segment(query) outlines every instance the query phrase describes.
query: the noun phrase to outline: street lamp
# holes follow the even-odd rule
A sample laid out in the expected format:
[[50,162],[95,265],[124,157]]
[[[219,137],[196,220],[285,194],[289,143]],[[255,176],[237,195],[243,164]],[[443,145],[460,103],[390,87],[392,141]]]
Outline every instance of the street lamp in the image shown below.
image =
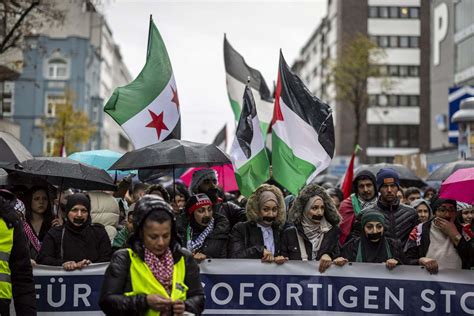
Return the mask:
[[461,101],[460,108],[452,117],[451,121],[458,124],[459,135],[458,138],[458,149],[460,158],[468,158],[474,156],[474,97],[470,97],[465,99]]

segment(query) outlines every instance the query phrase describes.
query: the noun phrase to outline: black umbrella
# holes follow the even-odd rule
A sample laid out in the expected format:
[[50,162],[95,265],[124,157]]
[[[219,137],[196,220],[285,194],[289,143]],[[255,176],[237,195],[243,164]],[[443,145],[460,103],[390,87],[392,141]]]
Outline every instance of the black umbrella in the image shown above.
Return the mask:
[[132,151],[125,154],[109,168],[112,170],[150,169],[171,169],[183,167],[208,166],[213,166],[231,163],[229,157],[219,148],[212,144],[206,144],[174,139],[172,139]]
[[337,184],[340,178],[340,177],[328,174],[322,174],[324,175],[319,175],[311,182],[314,183],[315,183],[319,185],[324,185],[322,184],[328,183],[332,184],[334,187]]
[[19,140],[12,135],[6,132],[0,132],[0,163],[5,164],[3,163],[8,163],[12,162],[17,163],[26,160],[34,158],[29,151],[23,146]]
[[363,165],[357,168],[356,173],[361,170],[368,170],[372,172],[376,176],[379,170],[383,168],[391,168],[395,170],[399,174],[400,180],[400,185],[404,187],[423,187],[427,185],[424,181],[415,174],[412,170],[405,166],[400,164],[379,163],[372,165]]
[[10,172],[14,172],[20,175],[43,178],[51,184],[59,186],[61,189],[68,188],[73,188],[85,190],[115,190],[116,188],[112,179],[108,173],[104,170],[80,163],[71,159],[59,157],[42,157],[31,159],[15,164],[11,164],[3,168]]
[[472,160],[459,160],[453,162],[447,163],[441,166],[432,173],[429,176],[426,180],[429,181],[443,181],[447,178],[453,173],[459,169],[471,168],[474,167],[474,161]]

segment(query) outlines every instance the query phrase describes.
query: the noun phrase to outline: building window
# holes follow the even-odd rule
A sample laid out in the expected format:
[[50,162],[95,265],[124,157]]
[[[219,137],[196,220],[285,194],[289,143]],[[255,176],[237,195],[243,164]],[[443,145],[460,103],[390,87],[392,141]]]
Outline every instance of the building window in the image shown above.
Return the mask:
[[387,36],[381,35],[383,36],[371,36],[370,39],[377,44],[377,45],[382,48],[419,48],[419,36]]
[[66,102],[65,96],[62,94],[48,94],[46,95],[45,108],[45,115],[48,117],[55,117],[56,115],[56,108],[61,105],[64,105]]
[[1,115],[4,116],[12,115],[13,113],[13,106],[14,86],[14,82],[8,81],[2,81],[4,82],[0,82],[0,103]]
[[385,7],[369,6],[369,12],[368,14],[369,18],[380,18],[387,19],[385,18],[396,19],[419,19],[419,7],[401,7],[395,6],[389,7]]
[[55,139],[47,137],[45,137],[44,140],[44,152],[45,156],[52,156],[54,155],[54,151]]
[[378,147],[395,148],[400,147],[417,148],[419,145],[419,125],[369,125],[368,127],[369,141],[368,147]]
[[129,141],[126,137],[121,134],[119,134],[119,146],[121,149],[128,150],[129,145]]
[[69,67],[68,63],[65,59],[59,58],[55,58],[48,60],[47,69],[47,79],[58,80],[64,80],[68,79],[69,75]]
[[383,107],[387,106],[392,107],[415,107],[419,106],[419,95],[410,95],[380,94],[370,94],[369,97],[369,107],[375,107],[379,106]]
[[380,75],[387,75],[393,77],[418,77],[419,75],[419,66],[396,65],[395,65],[379,65],[379,71]]

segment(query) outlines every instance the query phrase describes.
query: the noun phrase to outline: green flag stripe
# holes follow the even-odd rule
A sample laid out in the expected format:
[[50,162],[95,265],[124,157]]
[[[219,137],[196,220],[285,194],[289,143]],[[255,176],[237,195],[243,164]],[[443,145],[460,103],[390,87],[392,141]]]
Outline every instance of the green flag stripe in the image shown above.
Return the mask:
[[145,66],[135,80],[126,86],[117,88],[105,106],[104,111],[111,115],[120,126],[145,108],[159,95],[168,84],[172,76],[172,69],[168,54],[162,38],[156,26],[151,21],[149,51]]
[[241,106],[240,103],[234,100],[228,94],[231,105],[232,110],[234,114],[235,119],[238,123],[238,121],[240,117],[241,110]]
[[263,149],[249,161],[238,169],[235,173],[237,183],[240,191],[244,196],[249,197],[256,189],[256,188],[269,179],[269,162],[266,151],[267,150]]
[[272,162],[273,178],[279,183],[285,186],[292,194],[297,195],[299,191],[306,183],[307,178],[316,170],[316,167],[310,163],[295,156],[290,147],[274,133],[272,135]]

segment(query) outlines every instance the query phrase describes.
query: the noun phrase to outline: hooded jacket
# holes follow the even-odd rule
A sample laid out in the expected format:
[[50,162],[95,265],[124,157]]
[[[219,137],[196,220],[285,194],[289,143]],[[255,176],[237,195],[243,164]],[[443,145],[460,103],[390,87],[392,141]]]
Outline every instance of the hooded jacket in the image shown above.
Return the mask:
[[[115,252],[105,273],[99,300],[99,305],[106,315],[144,315],[149,308],[146,298],[146,295],[142,294],[129,296],[123,294],[133,290],[130,269],[131,261],[128,249],[121,249]],[[181,247],[179,238],[177,233],[176,221],[174,215],[171,224],[171,238],[169,247],[172,253],[174,263],[178,263],[183,257],[186,265],[184,283],[188,288],[186,293],[185,310],[196,315],[200,315],[204,308],[205,299],[200,277],[199,266],[193,258],[192,253],[186,249]],[[144,261],[144,248],[143,243],[140,239],[140,231],[148,215],[152,212],[154,208],[165,208],[169,214],[173,214],[171,207],[162,200],[157,202],[157,199],[146,195],[137,205],[136,212],[134,218],[134,226],[135,232],[128,241],[130,248]]]
[[66,214],[64,225],[51,228],[45,236],[37,262],[44,265],[61,266],[64,262],[71,261],[77,262],[86,259],[90,260],[92,263],[107,262],[110,260],[112,254],[111,243],[104,226],[100,224],[92,224],[90,212],[89,213],[86,222],[78,227],[69,221]]
[[258,259],[262,258],[264,249],[264,241],[261,229],[257,225],[259,218],[259,209],[258,202],[261,194],[265,191],[269,191],[275,194],[278,200],[279,211],[278,209],[277,219],[272,226],[273,235],[275,247],[275,251],[274,256],[280,256],[281,238],[281,234],[285,223],[286,215],[285,204],[283,195],[277,187],[267,184],[263,184],[249,197],[246,208],[247,217],[248,221],[237,223],[232,229],[229,240],[228,249],[228,258],[237,258]]
[[[339,242],[342,246],[346,242],[351,232],[353,225],[355,221],[355,215],[351,196],[350,196],[341,202],[339,209],[339,213],[342,219],[340,225],[341,233],[339,238]],[[360,170],[356,175],[352,182],[352,193],[357,196],[358,188],[358,181],[361,177],[365,177],[370,179],[374,187],[374,192],[376,189],[376,179],[372,172],[365,170]],[[375,199],[377,194],[375,193],[373,199]]]
[[[339,256],[339,251],[338,240],[340,232],[339,226],[340,220],[340,216],[330,196],[326,193],[324,189],[316,184],[310,184],[303,188],[298,196],[295,200],[289,212],[289,221],[294,225],[285,229],[282,238],[282,256],[287,257],[291,260],[301,260],[302,258],[297,234],[303,237],[307,255],[309,260],[319,260],[323,254],[327,254],[333,259]],[[316,258],[312,258],[312,245],[310,241],[303,232],[303,228],[301,223],[304,213],[304,209],[309,199],[317,195],[323,199],[325,208],[324,215],[325,219],[332,225],[332,229],[325,233],[319,250]]]

